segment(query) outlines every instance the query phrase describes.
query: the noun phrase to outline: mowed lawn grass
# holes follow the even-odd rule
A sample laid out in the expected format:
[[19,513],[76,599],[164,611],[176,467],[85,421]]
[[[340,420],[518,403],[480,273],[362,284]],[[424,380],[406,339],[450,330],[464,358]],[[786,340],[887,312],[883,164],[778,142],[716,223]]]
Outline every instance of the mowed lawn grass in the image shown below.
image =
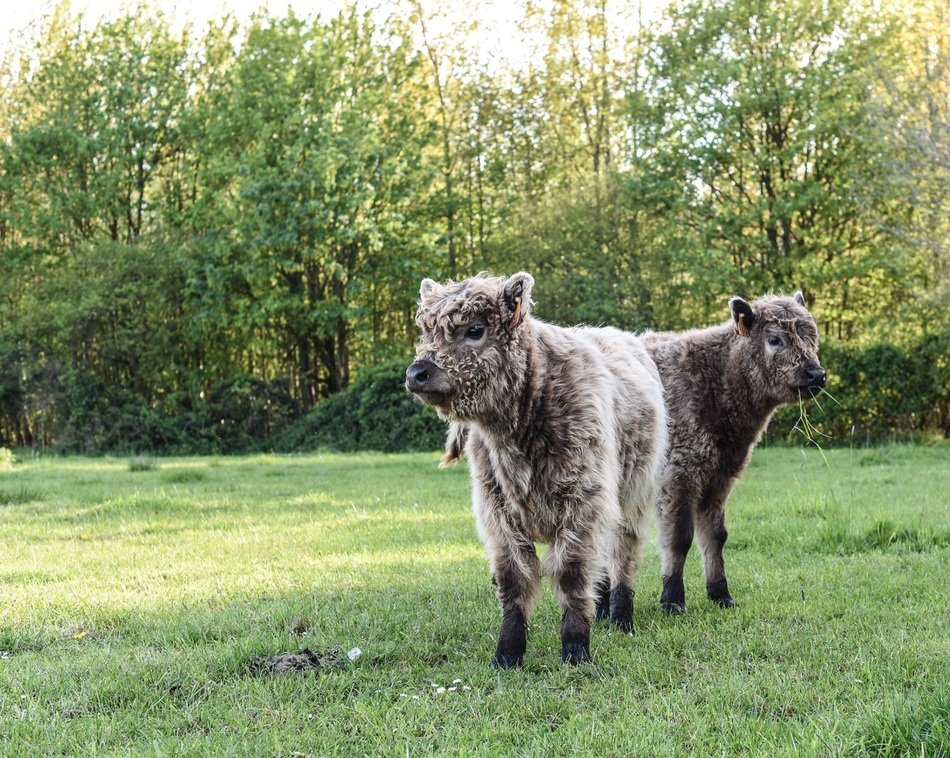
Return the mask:
[[[330,754],[709,755],[946,754],[950,741],[950,448],[896,447],[851,451],[760,449],[730,501],[727,565],[737,608],[723,611],[707,602],[696,548],[687,565],[688,614],[669,618],[658,609],[659,559],[653,543],[646,547],[635,602],[636,634],[625,637],[596,624],[592,641],[594,663],[571,669],[559,663],[559,611],[548,585],[533,621],[524,669],[498,672],[488,667],[500,621],[484,553],[474,531],[466,466],[439,472],[436,455],[327,455],[161,459],[134,472],[126,459],[30,459],[0,474],[0,754]],[[315,651],[362,649],[358,659],[314,673],[273,676],[253,672],[255,658],[305,648]]]

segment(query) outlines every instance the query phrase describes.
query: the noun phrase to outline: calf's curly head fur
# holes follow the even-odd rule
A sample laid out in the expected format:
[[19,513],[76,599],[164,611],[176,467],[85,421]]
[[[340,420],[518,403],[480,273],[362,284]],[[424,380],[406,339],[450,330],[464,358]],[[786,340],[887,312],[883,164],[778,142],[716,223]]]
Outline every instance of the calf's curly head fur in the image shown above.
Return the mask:
[[825,384],[825,374],[818,360],[818,332],[814,319],[805,308],[803,295],[799,292],[793,297],[766,295],[751,303],[737,296],[730,299],[729,304],[736,335],[743,338],[734,343],[735,356],[731,364],[745,372],[757,400],[775,405],[798,401],[799,397],[811,397],[818,393]]
[[407,389],[435,408],[443,420],[476,420],[502,405],[502,401],[523,382],[526,357],[519,330],[531,308],[530,296],[534,281],[532,275],[522,272],[505,278],[480,275],[461,282],[451,282],[441,285],[428,278],[422,281],[416,321],[422,332],[414,362],[407,371]]

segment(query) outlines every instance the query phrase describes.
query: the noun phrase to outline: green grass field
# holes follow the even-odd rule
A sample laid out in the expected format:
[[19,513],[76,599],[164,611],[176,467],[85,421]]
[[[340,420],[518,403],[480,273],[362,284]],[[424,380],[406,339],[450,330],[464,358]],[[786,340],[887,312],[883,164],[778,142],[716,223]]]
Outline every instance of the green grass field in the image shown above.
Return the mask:
[[[635,599],[636,635],[626,637],[595,626],[592,664],[570,669],[559,662],[558,609],[548,586],[533,622],[524,670],[496,672],[489,667],[500,615],[471,515],[466,467],[438,471],[436,454],[160,459],[155,462],[81,458],[27,460],[0,474],[0,754],[385,754],[796,755],[873,754],[946,755],[950,740],[950,448],[892,448],[826,452],[761,448],[730,500],[727,568],[738,607],[725,612],[707,603],[696,549],[687,564],[688,614],[669,618],[658,609],[659,563],[656,547],[648,545]],[[346,663],[313,673],[272,676],[253,672],[255,658],[306,647],[318,653],[339,647]],[[363,654],[350,664],[344,653],[356,646]]]

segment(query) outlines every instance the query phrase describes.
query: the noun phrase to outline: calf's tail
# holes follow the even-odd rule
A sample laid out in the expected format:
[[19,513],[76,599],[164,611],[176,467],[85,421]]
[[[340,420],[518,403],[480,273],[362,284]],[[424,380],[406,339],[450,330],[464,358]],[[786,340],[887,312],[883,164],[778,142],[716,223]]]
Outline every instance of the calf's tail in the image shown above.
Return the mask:
[[465,426],[456,422],[452,422],[448,428],[444,450],[444,454],[439,464],[439,468],[445,468],[455,464],[463,458],[465,443],[469,432]]

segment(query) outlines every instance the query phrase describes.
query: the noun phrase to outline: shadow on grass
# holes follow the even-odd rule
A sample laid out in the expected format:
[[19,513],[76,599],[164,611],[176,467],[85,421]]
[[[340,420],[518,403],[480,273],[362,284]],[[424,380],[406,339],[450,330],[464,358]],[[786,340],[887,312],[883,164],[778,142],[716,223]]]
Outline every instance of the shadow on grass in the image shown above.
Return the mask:
[[178,470],[170,471],[161,475],[161,482],[171,484],[180,484],[202,482],[207,480],[208,476],[207,472],[199,469],[191,468],[183,468]]

